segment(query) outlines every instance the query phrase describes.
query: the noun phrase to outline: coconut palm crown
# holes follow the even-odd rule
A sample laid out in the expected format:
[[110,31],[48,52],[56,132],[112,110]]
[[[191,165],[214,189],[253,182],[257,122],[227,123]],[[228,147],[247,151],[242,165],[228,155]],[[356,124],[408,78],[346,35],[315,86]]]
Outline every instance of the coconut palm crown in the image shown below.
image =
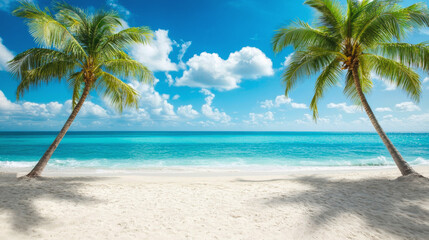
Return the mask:
[[128,107],[138,107],[138,93],[119,78],[132,78],[144,82],[150,82],[153,78],[152,72],[140,63],[132,59],[125,51],[130,44],[141,43],[146,44],[152,37],[152,31],[147,27],[133,27],[124,29],[123,22],[118,14],[114,11],[99,10],[93,13],[71,6],[65,3],[55,3],[53,13],[47,8],[42,10],[34,3],[27,1],[21,1],[19,6],[13,11],[13,15],[24,18],[29,28],[30,33],[39,47],[27,50],[19,54],[9,62],[9,68],[11,72],[20,82],[17,88],[16,95],[18,100],[31,88],[57,81],[66,81],[72,91],[72,112],[66,123],[52,144],[35,167],[27,176],[32,177],[39,176],[61,140],[65,134],[91,91],[95,90],[111,103],[114,108],[121,112]]
[[371,77],[372,72],[405,91],[412,100],[418,103],[421,93],[421,80],[415,69],[429,70],[429,49],[427,43],[415,44],[404,43],[400,41],[417,28],[429,26],[429,13],[425,4],[417,3],[407,7],[403,7],[395,0],[348,0],[345,10],[337,0],[308,0],[304,3],[316,10],[318,17],[314,25],[299,21],[295,22],[291,25],[277,30],[272,40],[273,51],[277,54],[291,45],[295,50],[290,62],[282,76],[286,86],[285,95],[288,96],[290,92],[302,78],[317,74],[318,76],[315,82],[314,95],[310,105],[315,121],[318,116],[318,102],[323,96],[326,90],[331,87],[340,85],[340,79],[345,76],[344,94],[364,109],[380,137],[403,175],[415,174],[414,170],[408,164],[393,145],[379,124],[366,99],[365,95],[371,91],[373,84]]

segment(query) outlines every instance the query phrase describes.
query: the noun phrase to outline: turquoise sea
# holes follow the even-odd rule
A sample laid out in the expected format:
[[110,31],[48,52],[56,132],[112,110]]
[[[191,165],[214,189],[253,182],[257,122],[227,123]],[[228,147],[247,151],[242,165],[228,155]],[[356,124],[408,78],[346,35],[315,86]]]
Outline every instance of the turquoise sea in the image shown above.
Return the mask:
[[[313,167],[349,167],[372,166],[393,166],[394,164],[377,134],[373,133],[340,133],[318,132],[69,132],[63,140],[50,161],[49,169],[76,169],[80,168],[133,170],[178,168],[243,169],[265,170],[294,169]],[[0,170],[21,169],[33,166],[56,136],[56,132],[0,132]],[[429,165],[429,133],[390,133],[388,135],[407,161],[414,165]]]

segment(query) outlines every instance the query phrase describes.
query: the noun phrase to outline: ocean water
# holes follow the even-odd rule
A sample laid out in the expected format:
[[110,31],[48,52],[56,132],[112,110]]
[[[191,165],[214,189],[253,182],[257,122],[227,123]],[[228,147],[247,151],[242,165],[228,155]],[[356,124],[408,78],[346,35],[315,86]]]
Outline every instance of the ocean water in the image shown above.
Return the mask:
[[[181,168],[186,169],[236,169],[271,170],[325,167],[395,166],[393,161],[376,133],[286,132],[69,132],[62,141],[50,161],[47,169],[113,169],[132,170]],[[56,136],[56,132],[0,132],[0,170],[25,169],[33,167]],[[390,133],[389,137],[408,162],[413,165],[429,165],[429,133]]]

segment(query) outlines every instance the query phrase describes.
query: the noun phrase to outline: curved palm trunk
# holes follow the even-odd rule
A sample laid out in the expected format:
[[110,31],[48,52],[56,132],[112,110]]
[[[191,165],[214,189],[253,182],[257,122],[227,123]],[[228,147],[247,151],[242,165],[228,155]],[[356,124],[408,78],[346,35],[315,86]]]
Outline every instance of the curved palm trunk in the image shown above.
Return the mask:
[[63,127],[53,142],[30,173],[29,172],[26,176],[31,178],[38,177],[39,177],[46,166],[51,157],[68,130],[72,123],[76,117],[84,102],[89,93],[90,88],[89,84],[86,84],[82,95],[80,99],[73,110]]
[[357,67],[354,67],[352,71],[354,81],[357,92],[361,100],[363,106],[372,124],[385,145],[403,176],[416,173],[414,169],[406,162],[387,136],[379,124],[371,108],[370,107],[362,90],[358,73]]

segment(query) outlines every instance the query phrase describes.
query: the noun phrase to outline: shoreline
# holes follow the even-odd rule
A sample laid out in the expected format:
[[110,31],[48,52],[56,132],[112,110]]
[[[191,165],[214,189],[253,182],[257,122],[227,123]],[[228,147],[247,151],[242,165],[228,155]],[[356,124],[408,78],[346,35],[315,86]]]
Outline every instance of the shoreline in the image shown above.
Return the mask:
[[[206,177],[251,176],[293,175],[328,174],[358,172],[397,171],[398,175],[401,175],[396,166],[389,166],[319,166],[310,166],[306,167],[302,166],[296,167],[297,166],[289,167],[284,166],[280,168],[275,166],[230,167],[196,167],[192,166],[179,167],[175,166],[169,167],[151,167],[131,169],[129,168],[119,168],[115,169],[111,168],[51,168],[47,167],[43,172],[43,176],[50,177],[71,177],[80,176],[78,177],[93,176],[105,177],[114,176],[118,177],[125,176],[148,176],[171,177],[179,176],[188,177]],[[32,168],[0,168],[0,173],[15,173],[19,176],[22,176],[29,172]],[[429,170],[429,165],[414,165],[413,168],[420,169]]]
[[[395,179],[402,176],[396,166],[364,166],[362,167],[332,167],[310,168],[303,168],[288,170],[277,170],[261,171],[249,170],[227,169],[179,169],[173,168],[151,169],[124,170],[88,169],[71,169],[57,170],[47,169],[43,172],[42,177],[55,179],[56,178],[92,177],[103,178],[119,178],[123,177],[150,178],[154,177],[157,179],[168,178],[189,179],[221,178],[230,179],[238,177],[260,178],[281,176],[286,177],[294,177],[314,175],[327,176],[331,176],[368,175],[369,178],[373,174],[377,175],[378,173],[392,175],[397,175]],[[0,174],[16,175],[16,177],[21,177],[28,173],[31,169],[17,171],[12,169],[6,170],[0,168]],[[429,177],[429,166],[425,165],[411,166],[418,172],[428,172],[427,177]]]

